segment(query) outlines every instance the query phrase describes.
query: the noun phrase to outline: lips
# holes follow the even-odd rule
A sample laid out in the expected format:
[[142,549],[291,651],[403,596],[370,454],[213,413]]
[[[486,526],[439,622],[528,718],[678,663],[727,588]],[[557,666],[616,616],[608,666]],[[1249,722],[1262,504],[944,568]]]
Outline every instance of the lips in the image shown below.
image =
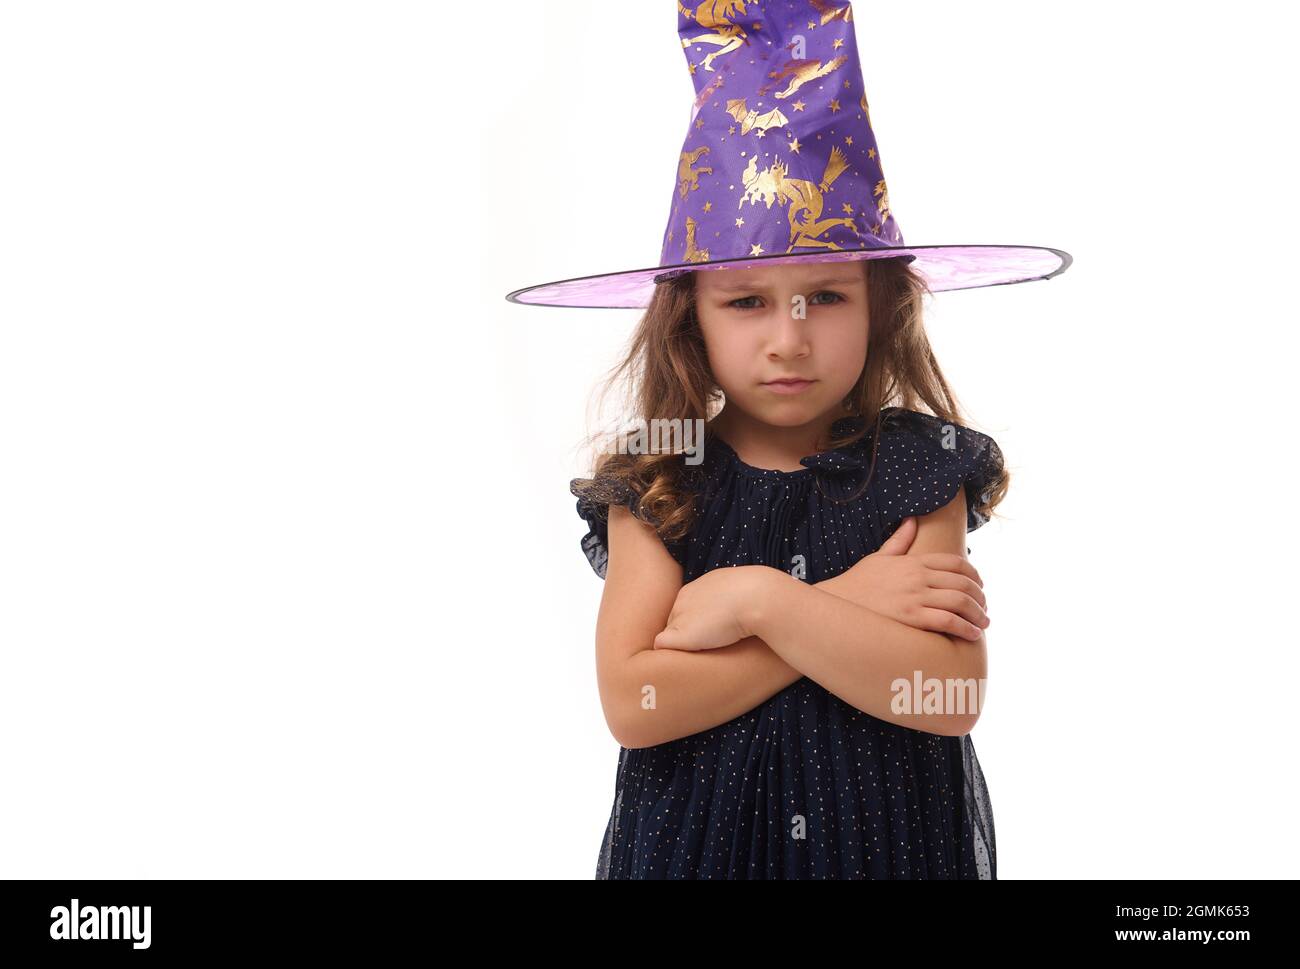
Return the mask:
[[779,394],[792,394],[801,392],[810,386],[814,381],[810,379],[788,378],[784,378],[774,381],[765,382],[763,386]]

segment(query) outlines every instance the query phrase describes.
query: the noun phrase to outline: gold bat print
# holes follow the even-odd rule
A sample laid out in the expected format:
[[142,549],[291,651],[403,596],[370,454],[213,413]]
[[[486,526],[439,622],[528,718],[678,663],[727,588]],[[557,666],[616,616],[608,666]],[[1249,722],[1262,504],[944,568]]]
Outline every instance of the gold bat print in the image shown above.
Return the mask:
[[779,109],[773,109],[761,115],[755,110],[747,108],[746,98],[728,100],[727,105],[727,111],[733,118],[741,123],[741,136],[747,134],[754,129],[764,132],[770,129],[778,128],[786,125],[788,120]]

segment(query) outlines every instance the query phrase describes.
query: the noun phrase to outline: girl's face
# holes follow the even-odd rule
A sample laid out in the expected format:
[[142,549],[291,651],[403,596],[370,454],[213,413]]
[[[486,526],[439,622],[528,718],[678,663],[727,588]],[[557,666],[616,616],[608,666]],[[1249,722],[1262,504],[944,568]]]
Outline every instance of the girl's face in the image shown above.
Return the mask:
[[[832,415],[843,416],[842,402],[861,374],[866,359],[869,332],[868,291],[862,262],[838,263],[798,263],[757,268],[696,272],[695,277],[697,313],[713,374],[725,394],[728,408],[734,404],[747,415],[769,425],[798,428]],[[784,391],[770,382],[789,377],[804,378],[810,383]]]

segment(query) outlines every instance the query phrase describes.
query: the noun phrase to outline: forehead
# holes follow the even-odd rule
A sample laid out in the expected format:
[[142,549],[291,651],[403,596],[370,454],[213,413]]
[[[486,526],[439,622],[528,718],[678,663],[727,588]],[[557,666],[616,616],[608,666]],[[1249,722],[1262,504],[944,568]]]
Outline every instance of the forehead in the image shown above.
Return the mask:
[[864,261],[841,265],[828,265],[824,263],[789,264],[741,269],[717,269],[695,273],[697,288],[703,292],[724,293],[740,291],[757,291],[782,288],[798,291],[831,285],[844,287],[865,283]]

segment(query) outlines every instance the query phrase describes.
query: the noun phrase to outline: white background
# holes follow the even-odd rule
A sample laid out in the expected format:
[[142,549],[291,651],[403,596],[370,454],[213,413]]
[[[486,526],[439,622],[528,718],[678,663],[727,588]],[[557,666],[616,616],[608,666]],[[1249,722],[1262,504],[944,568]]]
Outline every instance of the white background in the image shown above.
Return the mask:
[[[297,877],[592,877],[611,801],[618,748],[604,725],[594,680],[594,620],[602,586],[583,556],[569,479],[586,471],[590,394],[634,327],[637,312],[513,306],[503,294],[526,284],[656,264],[693,92],[670,3],[500,2],[490,4],[234,2],[0,5],[0,875],[12,878]],[[1282,877],[1296,874],[1295,601],[1295,227],[1293,31],[1269,3],[859,3],[855,28],[892,205],[908,243],[1035,243],[1069,250],[1076,264],[1055,280],[936,295],[927,322],[941,363],[975,426],[999,440],[1014,478],[1003,515],[969,539],[990,600],[990,697],[974,736],[993,800],[1001,878]]]

